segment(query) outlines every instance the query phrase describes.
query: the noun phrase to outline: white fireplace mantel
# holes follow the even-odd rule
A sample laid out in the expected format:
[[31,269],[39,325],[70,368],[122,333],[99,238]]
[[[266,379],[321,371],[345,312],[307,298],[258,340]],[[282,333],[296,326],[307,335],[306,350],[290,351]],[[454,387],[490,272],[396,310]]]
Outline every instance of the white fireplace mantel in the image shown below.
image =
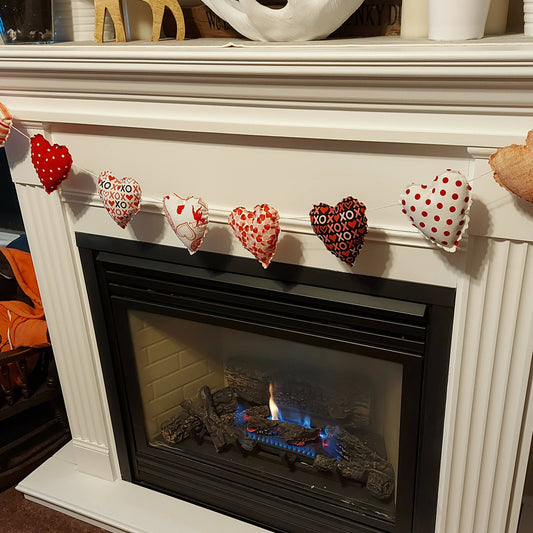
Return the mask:
[[[436,527],[438,533],[515,533],[532,431],[533,408],[528,407],[528,383],[533,345],[533,207],[500,188],[489,175],[488,156],[498,147],[522,142],[533,125],[533,40],[522,35],[463,43],[432,43],[391,38],[292,44],[264,44],[205,40],[184,43],[24,46],[0,47],[0,99],[16,117],[15,126],[28,135],[42,131],[51,141],[68,146],[76,165],[60,192],[46,195],[30,162],[27,138],[13,131],[6,146],[40,285],[73,437],[71,445],[23,481],[18,488],[35,500],[117,531],[167,531],[170,524],[182,523],[184,532],[206,532],[209,520],[220,520],[219,531],[251,531],[255,528],[120,480],[114,440],[94,333],[74,237],[76,231],[182,246],[162,218],[161,197],[169,192],[201,195],[211,207],[211,227],[203,249],[246,256],[246,252],[233,240],[224,218],[235,206],[270,202],[281,212],[282,236],[275,261],[455,287],[457,291]],[[458,169],[475,182],[469,236],[454,255],[436,249],[413,228],[395,205],[405,185],[429,180],[447,168]],[[359,198],[368,206],[369,236],[353,271],[339,263],[317,240],[304,218],[314,202],[335,203],[348,194]],[[103,169],[137,178],[143,190],[143,210],[124,231],[115,226],[97,199],[95,175]]]

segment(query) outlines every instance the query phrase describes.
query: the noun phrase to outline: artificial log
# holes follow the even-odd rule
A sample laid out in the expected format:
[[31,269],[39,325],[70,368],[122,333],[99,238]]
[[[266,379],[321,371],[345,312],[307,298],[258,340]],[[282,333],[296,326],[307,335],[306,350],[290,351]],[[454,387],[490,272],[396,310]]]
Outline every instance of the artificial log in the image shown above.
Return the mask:
[[337,427],[327,427],[326,431],[329,439],[336,443],[336,450],[340,460],[337,468],[340,475],[345,478],[355,480],[366,484],[367,490],[375,497],[381,499],[388,499],[394,493],[395,479],[394,469],[391,464],[373,450],[364,444],[362,440],[342,429]]
[[270,416],[271,414],[268,405],[257,405],[259,406],[254,406],[247,408],[244,412],[246,417],[259,417],[266,418]]
[[336,459],[323,456],[317,455],[313,463],[313,467],[320,471],[333,473],[337,472],[338,462]]
[[246,427],[249,432],[264,436],[273,436],[278,434],[278,421],[272,420],[258,416],[253,416],[248,418],[246,422]]
[[224,374],[226,382],[239,398],[253,405],[267,404],[270,396],[270,387],[272,383],[273,399],[282,412],[296,412],[317,420],[316,426],[336,420],[355,428],[364,428],[370,425],[372,410],[372,395],[370,387],[364,382],[335,383],[322,386],[317,384],[316,376],[310,371],[303,368],[296,374],[294,369],[279,367],[274,368],[271,362],[234,358],[227,363]]
[[371,410],[371,393],[369,387],[361,383],[337,384],[325,387],[316,384],[316,380],[306,376],[294,377],[287,376],[280,379],[275,379],[273,383],[273,398],[279,409],[283,412],[296,410],[305,415],[309,415],[311,419],[332,420],[342,420],[349,423],[354,427],[362,428],[370,426]]
[[272,420],[254,416],[247,419],[247,431],[265,436],[277,436],[289,444],[301,445],[316,440],[319,436],[320,432],[320,428],[309,428],[299,425],[276,420]]
[[233,439],[227,430],[227,426],[222,421],[216,412],[212,395],[209,387],[204,385],[200,390],[196,398],[184,400],[181,405],[188,415],[195,416],[199,418],[203,423],[217,451],[219,452],[224,450],[232,444]]
[[244,359],[239,358],[235,358],[230,360],[226,366],[224,373],[225,380],[227,384],[235,393],[241,399],[252,404],[259,405],[267,404],[269,399],[269,386],[271,381],[271,377],[267,367],[256,362],[250,362]]
[[235,413],[237,409],[238,405],[238,401],[236,396],[233,390],[229,386],[212,393],[212,396],[215,412],[220,416],[231,413]]
[[376,498],[385,500],[392,496],[395,484],[394,477],[391,478],[389,474],[378,470],[369,470],[365,488]]
[[204,428],[203,422],[196,416],[185,413],[180,413],[179,415],[164,423],[161,427],[161,433],[166,442],[173,444],[179,443],[195,434],[200,434]]
[[349,479],[363,483],[365,483],[368,475],[368,470],[363,463],[356,461],[339,461],[337,467],[339,474],[344,478]]
[[266,405],[262,405],[258,406],[253,406],[239,412],[235,412],[234,419],[234,424],[237,426],[241,426],[245,425],[248,420],[253,417],[257,417],[267,419],[270,415],[270,408]]

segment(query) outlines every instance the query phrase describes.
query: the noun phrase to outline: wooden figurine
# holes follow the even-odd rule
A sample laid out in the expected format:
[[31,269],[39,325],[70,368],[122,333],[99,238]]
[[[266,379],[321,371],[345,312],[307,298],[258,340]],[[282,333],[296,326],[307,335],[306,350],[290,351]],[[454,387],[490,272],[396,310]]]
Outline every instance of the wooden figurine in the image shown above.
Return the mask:
[[115,30],[116,42],[126,42],[126,38],[125,33],[120,0],[94,0],[95,10],[95,28],[94,39],[98,44],[103,42],[104,27],[106,10],[108,11],[113,23]]
[[167,7],[175,18],[177,28],[176,31],[176,40],[184,40],[185,36],[185,24],[182,10],[178,0],[141,0],[149,5],[152,11],[153,21],[151,41],[155,42],[159,40],[165,7]]
[[[94,0],[95,8],[95,42],[99,43],[103,42],[104,23],[106,10],[109,12],[115,28],[116,42],[126,42],[121,6],[121,0]],[[182,10],[177,0],[141,0],[149,5],[152,11],[153,23],[151,40],[155,42],[159,40],[165,7],[168,7],[175,19],[177,28],[176,35],[176,40],[184,40],[185,36],[185,24]]]

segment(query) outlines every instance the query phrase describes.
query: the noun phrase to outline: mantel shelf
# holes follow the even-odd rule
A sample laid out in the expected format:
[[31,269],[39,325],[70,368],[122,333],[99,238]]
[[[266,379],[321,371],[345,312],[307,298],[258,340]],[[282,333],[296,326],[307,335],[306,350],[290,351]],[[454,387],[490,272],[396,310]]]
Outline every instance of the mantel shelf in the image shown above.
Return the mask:
[[286,43],[267,43],[238,39],[209,39],[205,38],[182,41],[165,40],[154,43],[143,41],[135,41],[124,43],[107,42],[99,45],[92,42],[58,43],[47,45],[12,45],[0,47],[0,65],[12,63],[13,68],[24,68],[29,60],[34,64],[52,62],[50,61],[96,63],[103,69],[102,63],[127,63],[148,61],[162,64],[190,62],[218,61],[222,64],[233,63],[252,63],[257,62],[279,64],[294,63],[304,65],[339,64],[380,64],[395,63],[400,65],[421,64],[477,63],[486,65],[511,64],[533,64],[533,37],[518,34],[482,38],[478,40],[446,42],[432,41],[426,39],[406,40],[399,37],[379,37]]

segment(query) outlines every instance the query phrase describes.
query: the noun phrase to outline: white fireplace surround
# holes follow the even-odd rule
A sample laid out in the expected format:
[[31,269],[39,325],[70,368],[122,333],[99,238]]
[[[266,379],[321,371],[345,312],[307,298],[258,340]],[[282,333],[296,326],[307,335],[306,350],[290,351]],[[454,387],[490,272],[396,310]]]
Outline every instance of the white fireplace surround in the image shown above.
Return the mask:
[[[18,485],[25,496],[113,531],[204,533],[215,521],[219,532],[263,531],[255,527],[121,480],[100,363],[74,235],[75,231],[181,246],[162,216],[161,197],[170,192],[203,196],[211,208],[210,229],[202,250],[248,256],[231,234],[225,219],[233,207],[269,202],[280,211],[282,231],[275,261],[453,287],[457,290],[436,526],[437,533],[515,533],[533,426],[533,406],[527,392],[533,344],[533,207],[500,188],[488,173],[487,157],[498,147],[522,142],[533,125],[533,41],[523,35],[464,43],[403,42],[395,38],[291,45],[209,41],[152,44],[60,45],[37,47],[0,47],[0,99],[15,116],[15,126],[30,135],[40,131],[53,142],[68,145],[76,166],[58,194],[46,195],[31,165],[28,139],[13,131],[6,147],[39,280],[72,433],[72,442]],[[412,227],[396,205],[402,189],[412,182],[427,182],[449,167],[475,179],[469,236],[454,255],[437,250]],[[350,270],[323,248],[305,218],[314,202],[336,203],[349,194],[368,205],[369,235],[354,268]],[[105,212],[96,194],[96,177],[86,170],[135,177],[143,189],[143,210],[124,231]]]

